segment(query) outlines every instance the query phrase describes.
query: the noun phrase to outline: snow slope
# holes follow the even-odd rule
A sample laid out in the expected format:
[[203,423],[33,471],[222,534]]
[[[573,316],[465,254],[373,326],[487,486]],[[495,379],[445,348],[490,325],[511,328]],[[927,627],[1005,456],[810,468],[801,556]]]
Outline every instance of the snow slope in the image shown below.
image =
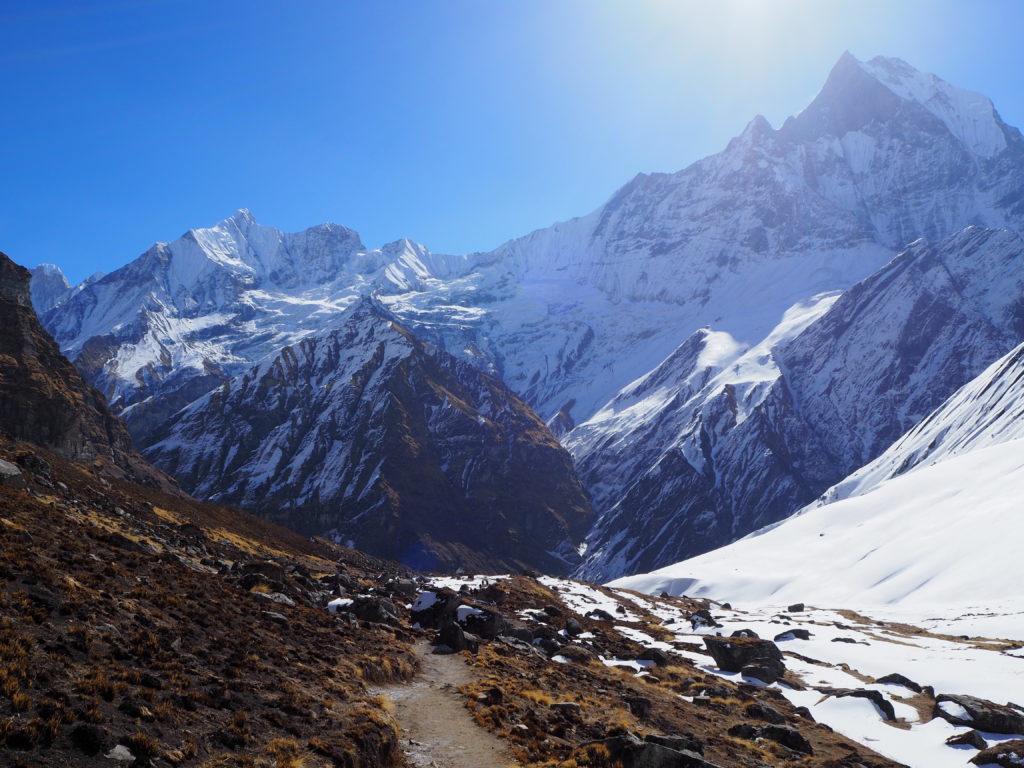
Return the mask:
[[1019,545],[1024,535],[1024,515],[1020,514],[1020,499],[1024,498],[1024,441],[1015,440],[968,453],[885,482],[869,493],[806,510],[776,526],[704,555],[646,574],[618,579],[612,585],[652,593],[663,591],[749,604],[768,602],[779,605],[801,601],[818,606],[863,609],[881,606],[937,607],[1014,605],[1024,610],[1019,586],[1024,577],[1024,564],[1019,555]]

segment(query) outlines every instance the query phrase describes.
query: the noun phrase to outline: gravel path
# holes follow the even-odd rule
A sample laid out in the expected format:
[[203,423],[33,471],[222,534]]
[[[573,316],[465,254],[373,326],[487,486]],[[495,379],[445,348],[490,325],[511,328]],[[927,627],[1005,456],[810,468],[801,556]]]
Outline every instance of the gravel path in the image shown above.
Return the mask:
[[476,724],[464,704],[464,698],[456,688],[474,681],[472,671],[459,655],[434,655],[430,645],[424,641],[416,647],[421,663],[420,673],[410,683],[377,687],[371,693],[386,695],[395,703],[395,716],[402,728],[402,746],[409,764],[418,768],[510,768],[520,765],[500,738]]

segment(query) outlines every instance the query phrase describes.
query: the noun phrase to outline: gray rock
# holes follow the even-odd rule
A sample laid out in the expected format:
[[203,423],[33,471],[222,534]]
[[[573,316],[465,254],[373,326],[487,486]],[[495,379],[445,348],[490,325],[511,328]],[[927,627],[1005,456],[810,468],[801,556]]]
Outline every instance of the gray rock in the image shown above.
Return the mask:
[[665,651],[658,648],[647,648],[636,659],[643,661],[653,661],[656,666],[663,667],[671,664],[671,656]]
[[476,653],[480,642],[476,636],[466,632],[463,629],[457,622],[451,622],[442,627],[438,635],[438,644],[447,646],[451,648],[456,652],[467,650]]
[[776,681],[785,674],[785,665],[780,650],[773,642],[760,639],[743,637],[735,638],[726,638],[715,636],[704,636],[705,645],[720,669],[729,672],[742,672],[768,683]]
[[0,460],[0,485],[19,489],[26,487],[27,483],[22,471],[15,465],[5,460]]
[[[1024,733],[1024,714],[1013,708],[968,695],[959,695],[943,694],[937,697],[934,714],[955,725],[965,725],[982,731],[1003,734],[1013,734]],[[961,716],[956,710],[961,708],[967,716]],[[942,707],[944,703],[948,703],[946,707]]]
[[969,730],[969,731],[954,735],[948,738],[945,743],[951,746],[970,746],[976,749],[981,750],[987,749],[989,745],[977,730]]
[[885,720],[890,721],[895,721],[896,719],[894,708],[891,702],[890,703],[880,691],[867,689],[843,689],[835,692],[834,694],[836,698],[842,698],[851,697],[867,699],[876,705],[881,712]]
[[918,693],[922,692],[922,686],[901,674],[896,673],[892,673],[879,678],[875,682],[879,684],[891,684],[900,685],[913,691]]
[[774,637],[775,642],[785,641],[797,639],[804,640],[809,640],[813,634],[805,629],[797,628],[779,634]]

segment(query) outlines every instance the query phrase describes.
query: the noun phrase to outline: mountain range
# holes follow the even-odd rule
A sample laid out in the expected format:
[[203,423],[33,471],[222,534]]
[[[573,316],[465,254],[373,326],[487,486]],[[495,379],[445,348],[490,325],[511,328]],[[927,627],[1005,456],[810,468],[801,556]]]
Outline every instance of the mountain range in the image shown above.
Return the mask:
[[[472,520],[478,534],[500,529],[514,545],[486,551],[495,564],[572,568],[594,580],[654,569],[717,547],[793,513],[873,459],[1022,338],[1020,235],[1024,212],[1024,137],[1002,121],[990,101],[888,57],[864,62],[844,53],[811,105],[776,129],[759,116],[721,152],[673,174],[640,174],[591,214],[530,233],[486,253],[443,255],[406,240],[369,250],[351,229],[328,223],[293,235],[257,224],[248,211],[153,247],[127,266],[71,289],[49,268],[34,277],[33,298],[47,328],[89,381],[105,395],[146,455],[199,496],[239,503],[314,533],[326,532],[382,552],[384,539],[404,530],[390,556],[436,557],[448,567],[466,561],[476,544],[452,537],[458,520]],[[551,501],[525,504],[515,479],[525,474]],[[407,490],[428,491],[445,509],[431,509]],[[375,466],[411,448],[399,468]],[[523,513],[509,526],[505,503]],[[427,532],[423,524],[459,512]]]

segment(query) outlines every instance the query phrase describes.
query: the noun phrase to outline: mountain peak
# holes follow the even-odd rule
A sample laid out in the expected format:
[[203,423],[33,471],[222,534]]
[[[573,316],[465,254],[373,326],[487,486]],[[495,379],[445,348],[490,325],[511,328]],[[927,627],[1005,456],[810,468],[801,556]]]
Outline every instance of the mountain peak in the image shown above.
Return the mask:
[[832,69],[820,93],[806,109],[782,126],[787,135],[803,140],[811,140],[824,135],[840,136],[859,130],[873,122],[884,123],[894,118],[907,104],[914,105],[911,109],[924,110],[939,121],[967,152],[979,157],[991,158],[1007,147],[1003,124],[990,100],[983,95],[954,86],[934,75],[922,72],[899,58],[878,56],[864,63],[846,50]]
[[239,208],[229,217],[224,221],[233,223],[239,226],[246,226],[256,224],[256,221],[250,210],[246,208]]

